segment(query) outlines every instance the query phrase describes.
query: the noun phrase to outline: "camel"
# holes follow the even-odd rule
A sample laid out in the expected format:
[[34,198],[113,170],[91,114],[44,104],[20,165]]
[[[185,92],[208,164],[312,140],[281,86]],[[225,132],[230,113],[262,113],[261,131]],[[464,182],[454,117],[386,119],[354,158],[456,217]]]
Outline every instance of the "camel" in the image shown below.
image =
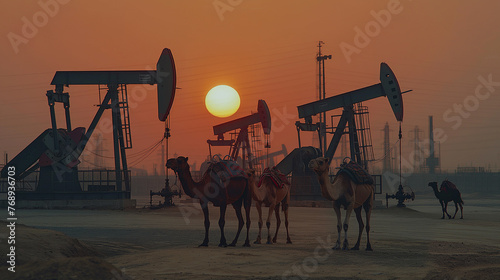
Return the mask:
[[[277,237],[281,222],[279,210],[281,203],[285,218],[285,225],[287,233],[287,245],[292,243],[289,235],[288,226],[288,211],[290,196],[290,185],[288,181],[284,182],[280,189],[275,185],[271,173],[273,173],[279,178],[279,171],[273,168],[274,169],[266,169],[258,181],[254,170],[247,171],[252,197],[256,202],[256,206],[259,216],[259,231],[258,236],[254,244],[261,244],[261,233],[263,224],[262,215],[262,204],[269,208],[269,210],[266,222],[266,226],[268,231],[267,244],[276,243]],[[270,221],[274,210],[275,212],[277,225],[275,234],[271,241],[270,226]],[[260,181],[260,187],[257,185]]]
[[[445,212],[449,219],[454,219],[458,211],[458,206],[460,206],[461,214],[461,219],[463,219],[463,205],[464,203],[461,197],[461,194],[454,184],[446,180],[441,183],[440,191],[438,191],[437,186],[437,182],[431,182],[428,184],[433,190],[436,197],[439,201],[442,208],[443,213],[441,219],[445,219]],[[447,211],[447,206],[449,201],[454,201],[455,205],[455,212],[452,218]]]
[[[221,233],[219,247],[235,246],[244,224],[241,208],[243,203],[246,214],[246,224],[247,234],[245,242],[243,246],[250,247],[249,238],[251,197],[247,178],[243,176],[235,177],[229,177],[227,185],[222,183],[222,181],[215,171],[211,167],[206,171],[200,182],[195,182],[192,177],[189,164],[187,163],[188,157],[180,156],[176,158],[172,158],[167,161],[166,166],[174,171],[178,176],[185,193],[191,197],[199,199],[200,204],[204,214],[205,237],[203,243],[198,246],[208,246],[209,239],[208,236],[210,224],[208,206],[208,202],[212,202],[213,205],[220,208],[220,217],[218,222]],[[225,216],[226,209],[228,204],[232,204],[238,219],[238,230],[235,238],[228,246],[224,234]]]
[[342,226],[341,215],[341,206],[343,206],[346,213],[343,225],[345,236],[342,246],[342,250],[349,250],[348,245],[347,234],[350,215],[354,209],[359,226],[359,232],[357,242],[351,250],[359,250],[360,242],[364,226],[363,220],[361,214],[362,207],[365,211],[366,215],[366,228],[367,240],[366,251],[373,251],[370,242],[370,218],[373,205],[374,192],[374,188],[372,184],[356,184],[345,172],[339,172],[335,177],[333,183],[330,182],[329,173],[330,160],[324,157],[320,157],[310,161],[308,166],[316,172],[319,180],[323,197],[333,202],[333,207],[337,217],[337,224],[338,238],[333,249],[337,250],[341,248],[341,230]]

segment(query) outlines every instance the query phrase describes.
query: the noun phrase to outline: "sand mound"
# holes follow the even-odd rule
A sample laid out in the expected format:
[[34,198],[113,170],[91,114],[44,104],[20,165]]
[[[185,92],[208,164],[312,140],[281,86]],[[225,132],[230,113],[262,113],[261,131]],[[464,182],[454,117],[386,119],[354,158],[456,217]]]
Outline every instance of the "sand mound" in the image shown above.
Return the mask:
[[0,273],[0,278],[5,279],[19,280],[52,279],[73,279],[77,280],[100,279],[120,280],[125,279],[130,279],[129,277],[125,276],[115,267],[111,264],[97,257],[73,257],[69,258],[66,258],[43,261],[30,262],[15,268],[17,273],[7,272]]
[[[16,229],[15,247],[16,259],[15,273],[7,271],[7,255],[2,253],[0,268],[0,279],[126,279],[118,269],[109,263],[100,258],[101,254],[76,239],[68,237],[62,233],[51,230],[31,228],[23,225],[17,224]],[[8,236],[6,232],[0,235],[0,252],[9,252],[9,245],[7,241]],[[2,221],[0,227],[6,228],[7,223]]]

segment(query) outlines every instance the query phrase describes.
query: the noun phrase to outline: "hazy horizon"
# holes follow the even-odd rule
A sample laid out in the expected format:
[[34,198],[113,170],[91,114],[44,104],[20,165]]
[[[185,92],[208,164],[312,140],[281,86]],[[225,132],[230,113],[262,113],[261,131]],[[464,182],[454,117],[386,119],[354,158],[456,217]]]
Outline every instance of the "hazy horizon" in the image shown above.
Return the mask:
[[[51,125],[46,93],[56,70],[153,70],[163,47],[172,49],[177,71],[177,91],[170,116],[171,134],[168,153],[187,156],[199,166],[208,153],[207,139],[215,139],[211,126],[256,112],[258,99],[266,100],[274,120],[270,153],[279,150],[284,143],[289,152],[298,146],[295,124],[298,119],[297,106],[314,101],[317,97],[317,71],[316,58],[318,41],[324,41],[322,52],[333,56],[326,63],[326,96],[331,96],[378,83],[380,62],[386,62],[396,74],[402,90],[414,90],[404,95],[403,154],[407,159],[413,150],[414,128],[419,125],[422,139],[428,139],[428,116],[433,115],[435,129],[439,130],[442,169],[452,171],[458,166],[480,166],[500,171],[500,151],[496,146],[500,139],[498,106],[500,102],[499,36],[495,29],[500,2],[491,0],[478,3],[468,1],[368,1],[360,3],[356,1],[229,1],[225,0],[187,1],[84,1],[43,0],[3,2],[0,32],[3,38],[0,43],[2,65],[0,69],[0,152],[8,152],[10,160]],[[163,138],[164,124],[157,119],[156,86],[130,86],[129,91],[131,127],[134,148],[128,151],[129,156],[147,148]],[[382,130],[386,122],[391,126],[391,144],[397,142],[398,124],[386,99],[380,98],[363,103],[369,108],[372,138],[376,160],[384,156]],[[64,90],[70,93],[72,127],[88,127],[97,110],[99,95],[97,86],[72,86]],[[237,113],[229,118],[214,118],[204,106],[205,95],[212,87],[220,84],[230,85],[240,93],[241,105]],[[154,164],[160,165],[159,150],[134,167],[152,171]],[[64,111],[61,104],[56,104],[58,127],[65,128]],[[312,134],[302,132],[302,145],[311,145]],[[112,146],[106,145],[103,152],[105,156],[113,156]],[[104,131],[103,136],[109,144],[112,138],[111,131]],[[88,154],[88,161],[93,162],[92,154]],[[340,114],[339,109],[328,114]],[[110,111],[102,116],[109,119]]]

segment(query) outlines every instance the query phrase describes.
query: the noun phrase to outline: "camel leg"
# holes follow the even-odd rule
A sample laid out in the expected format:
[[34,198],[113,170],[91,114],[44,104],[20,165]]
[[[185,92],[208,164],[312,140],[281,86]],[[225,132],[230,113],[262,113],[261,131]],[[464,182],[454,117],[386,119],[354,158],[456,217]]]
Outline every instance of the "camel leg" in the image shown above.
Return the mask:
[[202,208],[204,215],[205,236],[203,243],[198,246],[200,247],[204,247],[208,246],[209,239],[208,236],[210,224],[208,208],[208,204],[205,203],[200,200],[200,204]]
[[455,212],[452,218],[453,219],[455,219],[455,217],[458,211],[458,204],[455,200],[454,202],[455,206]]
[[271,204],[269,207],[268,218],[267,216],[266,225],[268,231],[267,244],[272,244],[272,242],[270,232],[271,219],[275,206],[275,204]]
[[280,206],[279,202],[275,207],[274,211],[275,211],[276,220],[277,224],[276,225],[276,229],[275,234],[272,240],[273,243],[276,243],[279,229],[281,224],[280,214],[279,210]]
[[347,233],[349,225],[350,216],[353,210],[353,203],[350,203],[347,209],[343,226],[345,234],[344,242],[343,243],[342,250],[349,250],[348,245],[348,237]]
[[450,219],[451,219],[451,215],[447,212],[447,208],[448,202],[449,201],[444,202],[444,211],[448,217]]
[[256,201],[256,207],[258,212],[259,218],[258,225],[259,227],[258,236],[254,244],[261,244],[261,232],[263,224],[262,215],[262,203],[258,201]]
[[356,243],[354,247],[351,248],[351,250],[359,250],[360,242],[363,230],[364,230],[364,225],[361,214],[361,206],[355,209],[354,209],[356,216],[358,222],[359,228],[358,238]]
[[236,244],[239,238],[239,236],[243,227],[244,223],[241,207],[242,205],[242,201],[241,199],[233,203],[233,207],[235,210],[238,221],[238,228],[237,233],[234,240],[228,246],[234,247]]
[[287,202],[283,204],[283,209],[285,217],[285,224],[287,235],[287,244],[292,244],[292,242],[289,235],[288,224],[289,226],[288,217],[288,209],[289,205],[288,203],[289,195],[287,198]]
[[225,216],[227,205],[224,204],[220,206],[220,211],[219,226],[221,233],[220,242],[218,246],[221,247],[227,247],[226,239],[224,234]]
[[367,240],[366,251],[373,251],[370,241],[370,225],[371,213],[373,206],[373,200],[368,200],[370,201],[365,202],[363,206],[365,210],[366,218],[366,228]]
[[461,212],[461,218],[459,219],[463,219],[463,207],[462,203],[459,203],[460,208]]
[[442,200],[440,200],[440,202],[442,209],[442,218],[440,219],[444,219],[445,217],[445,212],[444,201]]
[[342,226],[341,218],[340,205],[336,205],[338,204],[335,202],[333,202],[333,207],[335,211],[337,219],[337,226],[338,238],[335,245],[332,249],[337,250],[338,250],[342,247],[340,247],[341,230]]
[[251,224],[250,213],[251,211],[252,199],[251,195],[248,191],[248,193],[244,200],[244,206],[246,217],[246,236],[245,243],[242,245],[245,247],[250,247],[249,234],[249,232]]

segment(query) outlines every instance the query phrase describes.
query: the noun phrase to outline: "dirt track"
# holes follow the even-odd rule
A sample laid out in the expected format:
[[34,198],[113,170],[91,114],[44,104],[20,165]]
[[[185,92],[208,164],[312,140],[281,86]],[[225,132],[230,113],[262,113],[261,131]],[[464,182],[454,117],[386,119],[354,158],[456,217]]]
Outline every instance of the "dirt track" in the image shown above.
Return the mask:
[[[218,248],[217,208],[211,209],[212,222],[209,248],[197,248],[203,237],[203,218],[200,211],[192,205],[182,205],[177,208],[154,210],[106,211],[76,210],[23,210],[19,212],[19,221],[28,225],[60,231],[85,243],[101,254],[101,258],[118,268],[123,274],[124,279],[337,279],[500,279],[500,200],[480,200],[465,196],[465,220],[441,220],[439,204],[432,199],[422,199],[409,204],[410,208],[402,209],[391,208],[374,210],[371,235],[373,252],[364,251],[366,241],[364,233],[360,251],[335,251],[329,250],[336,238],[333,209],[329,208],[314,208],[292,207],[290,211],[290,228],[293,244],[285,244],[284,227],[280,232],[278,243],[271,245],[262,244],[243,249],[244,233],[240,238],[238,246],[233,248]],[[235,234],[236,222],[232,209],[227,210],[226,235],[229,242]],[[350,246],[354,245],[357,232],[357,224],[353,216],[349,233]],[[257,213],[253,207],[252,213],[253,221],[250,238],[253,243],[257,233]]]

